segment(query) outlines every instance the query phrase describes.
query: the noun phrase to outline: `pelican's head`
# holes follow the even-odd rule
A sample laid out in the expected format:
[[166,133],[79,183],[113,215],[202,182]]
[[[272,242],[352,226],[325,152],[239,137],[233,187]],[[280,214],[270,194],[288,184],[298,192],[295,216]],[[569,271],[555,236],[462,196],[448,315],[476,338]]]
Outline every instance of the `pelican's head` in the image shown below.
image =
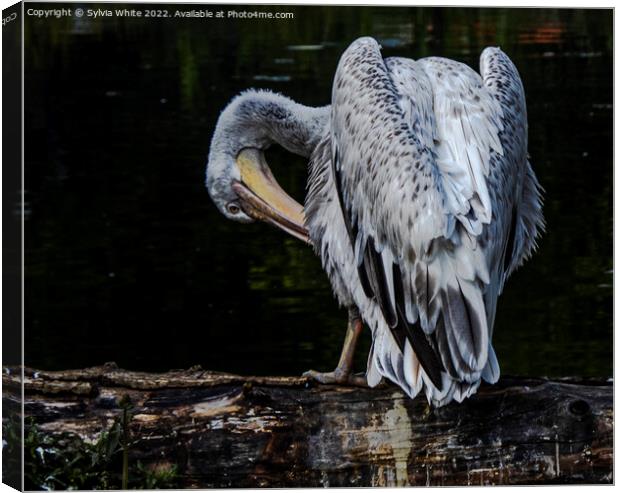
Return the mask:
[[206,171],[206,185],[211,198],[222,214],[229,219],[244,223],[260,220],[274,225],[305,242],[309,242],[302,205],[290,197],[277,183],[265,159],[264,151],[271,143],[261,122],[252,122],[250,118],[252,114],[251,100],[246,93],[234,99],[222,113],[218,121],[211,144]]

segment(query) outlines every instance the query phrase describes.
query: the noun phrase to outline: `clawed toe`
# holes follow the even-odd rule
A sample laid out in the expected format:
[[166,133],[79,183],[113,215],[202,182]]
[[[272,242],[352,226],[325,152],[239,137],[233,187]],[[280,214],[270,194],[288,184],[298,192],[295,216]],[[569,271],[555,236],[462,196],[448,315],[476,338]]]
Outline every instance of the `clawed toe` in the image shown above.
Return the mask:
[[331,372],[318,372],[314,370],[305,371],[302,376],[309,378],[323,384],[351,385],[356,386],[367,387],[368,385],[365,375],[361,374],[357,374],[347,373],[337,369]]
[[341,375],[336,375],[336,371],[328,372],[318,372],[314,370],[309,370],[304,372],[302,376],[309,378],[323,384],[336,384],[343,383],[342,380]]
[[318,372],[314,370],[309,370],[303,373],[303,376],[323,384],[329,384],[348,385],[366,387],[368,386],[365,374],[353,374],[352,370],[353,366],[353,359],[355,347],[359,336],[363,328],[363,325],[356,308],[349,308],[349,320],[345,340],[339,362],[335,370],[330,372]]

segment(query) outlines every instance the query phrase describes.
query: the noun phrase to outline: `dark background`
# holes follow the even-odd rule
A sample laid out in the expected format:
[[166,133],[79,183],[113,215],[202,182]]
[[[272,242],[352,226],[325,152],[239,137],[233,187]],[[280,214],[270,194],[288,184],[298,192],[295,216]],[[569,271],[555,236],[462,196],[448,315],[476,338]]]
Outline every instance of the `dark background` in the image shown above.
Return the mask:
[[[494,340],[503,374],[611,376],[612,366],[612,10],[594,10],[252,6],[244,9],[294,12],[295,20],[266,20],[71,18],[41,20],[26,16],[25,87],[26,185],[25,257],[26,365],[49,369],[91,366],[112,360],[129,369],[164,370],[201,364],[206,369],[258,374],[298,374],[309,368],[330,369],[336,365],[347,316],[338,308],[318,259],[307,246],[264,224],[243,225],[225,220],[213,206],[204,187],[204,169],[210,140],[218,114],[235,94],[248,87],[272,88],[308,105],[329,104],[332,79],[340,55],[349,43],[363,34],[375,37],[383,46],[384,56],[448,56],[477,68],[479,54],[486,45],[498,45],[513,59],[522,76],[528,102],[531,161],[544,188],[547,231],[534,258],[509,281],[499,303]],[[283,187],[302,202],[307,163],[275,148],[266,156]],[[123,5],[72,4],[70,8],[119,8]],[[358,370],[364,369],[366,354],[359,353]],[[201,8],[172,4],[168,10]],[[61,8],[63,4],[43,4],[41,8]]]

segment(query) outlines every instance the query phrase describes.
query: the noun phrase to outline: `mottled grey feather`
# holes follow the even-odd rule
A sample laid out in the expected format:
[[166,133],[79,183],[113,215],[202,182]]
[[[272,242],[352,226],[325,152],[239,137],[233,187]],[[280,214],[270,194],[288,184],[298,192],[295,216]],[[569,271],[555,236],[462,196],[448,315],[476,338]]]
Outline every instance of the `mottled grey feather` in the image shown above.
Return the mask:
[[[368,364],[369,384],[377,384],[380,374],[396,382],[412,397],[423,389],[428,399],[438,405],[466,398],[476,391],[482,378],[495,382],[499,376],[499,364],[490,342],[497,300],[507,276],[535,250],[537,237],[543,229],[540,187],[527,160],[527,121],[523,88],[513,63],[497,48],[486,49],[481,56],[481,76],[461,63],[435,57],[416,61],[399,58],[383,60],[375,40],[363,37],[352,44],[342,56],[334,79],[330,126],[312,156],[306,212],[310,236],[342,304],[353,301],[374,334]],[[440,377],[427,374],[438,361]],[[426,349],[421,351],[416,329],[424,338]],[[424,351],[430,351],[436,363],[430,363]]]

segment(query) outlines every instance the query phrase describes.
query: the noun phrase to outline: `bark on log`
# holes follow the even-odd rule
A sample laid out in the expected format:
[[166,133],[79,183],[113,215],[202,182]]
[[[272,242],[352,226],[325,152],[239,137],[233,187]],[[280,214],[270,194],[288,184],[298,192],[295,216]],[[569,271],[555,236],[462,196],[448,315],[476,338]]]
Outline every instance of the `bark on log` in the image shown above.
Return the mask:
[[[314,385],[301,377],[247,377],[203,371],[199,368],[158,374],[124,371],[109,363],[101,367],[57,372],[25,369],[25,412],[47,433],[73,432],[86,439],[95,439],[120,414],[119,402],[126,394],[134,404],[131,433],[137,441],[130,451],[130,460],[152,465],[177,464],[183,488],[246,487],[458,485],[569,483],[612,483],[613,387],[609,381],[527,379],[503,378],[496,386],[482,386],[478,394],[462,403],[431,410],[423,398],[410,399],[393,385],[373,389]],[[8,408],[19,406],[21,390],[18,368],[3,371],[3,400]]]

